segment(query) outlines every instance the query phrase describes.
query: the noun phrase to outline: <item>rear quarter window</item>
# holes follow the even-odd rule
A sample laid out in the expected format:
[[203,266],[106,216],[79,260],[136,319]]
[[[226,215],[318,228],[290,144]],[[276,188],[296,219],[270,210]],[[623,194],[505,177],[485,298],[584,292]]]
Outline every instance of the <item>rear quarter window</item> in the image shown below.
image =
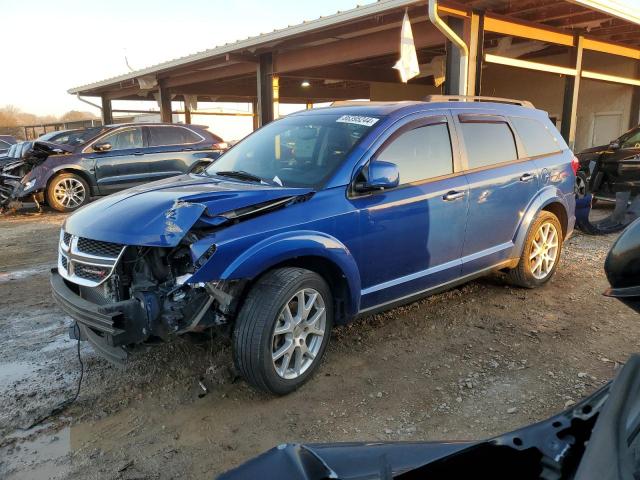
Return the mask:
[[511,117],[510,119],[526,151],[528,156],[532,157],[546,155],[561,151],[562,149],[555,136],[543,123],[535,119],[522,117]]
[[162,126],[149,126],[149,146],[167,146],[189,144],[197,143],[203,140],[200,135],[184,127]]
[[505,122],[470,122],[460,123],[467,154],[468,169],[472,169],[484,167],[515,160],[518,158],[514,137],[509,125]]

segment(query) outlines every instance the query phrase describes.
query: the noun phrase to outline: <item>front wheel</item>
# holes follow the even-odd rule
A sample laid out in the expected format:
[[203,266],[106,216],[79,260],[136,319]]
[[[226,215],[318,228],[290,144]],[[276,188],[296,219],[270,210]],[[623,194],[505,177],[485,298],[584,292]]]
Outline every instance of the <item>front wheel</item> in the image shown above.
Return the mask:
[[543,285],[551,279],[555,272],[559,261],[563,243],[562,228],[558,219],[554,214],[548,211],[541,211],[530,227],[519,263],[516,268],[509,270],[508,275],[510,282],[515,285],[527,288],[533,288]]
[[55,210],[62,212],[71,212],[88,203],[90,196],[89,186],[85,180],[78,175],[71,173],[63,173],[52,179],[47,188],[46,193],[46,197],[48,205]]
[[306,382],[319,366],[329,341],[333,320],[333,301],[330,289],[322,277],[315,273],[301,268],[283,268],[269,272],[259,279],[248,294],[236,321],[233,336],[235,365],[244,378],[255,388],[277,395],[284,395],[293,391]]

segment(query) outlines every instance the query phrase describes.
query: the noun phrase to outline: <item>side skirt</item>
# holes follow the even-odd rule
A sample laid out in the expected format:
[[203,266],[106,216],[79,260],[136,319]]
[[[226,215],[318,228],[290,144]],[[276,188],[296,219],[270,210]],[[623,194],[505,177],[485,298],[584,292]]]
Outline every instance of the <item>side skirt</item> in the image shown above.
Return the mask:
[[382,312],[394,308],[411,303],[420,299],[446,291],[480,277],[486,276],[487,274],[509,267],[513,266],[514,259],[510,259],[490,267],[464,276],[446,283],[438,285],[416,293],[408,295],[392,301],[377,305],[368,308],[360,311],[353,320],[366,316]]

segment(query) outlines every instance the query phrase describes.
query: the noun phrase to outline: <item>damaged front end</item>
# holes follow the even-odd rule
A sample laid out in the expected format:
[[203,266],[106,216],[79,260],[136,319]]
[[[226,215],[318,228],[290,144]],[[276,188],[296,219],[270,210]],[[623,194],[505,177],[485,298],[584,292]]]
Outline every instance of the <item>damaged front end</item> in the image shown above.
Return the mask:
[[55,144],[47,142],[36,141],[21,159],[5,164],[0,171],[0,213],[4,210],[19,206],[20,201],[32,200],[39,206],[43,199],[40,183],[39,167],[52,155],[63,155],[73,153],[73,147]]
[[[95,240],[70,231],[79,232],[78,222],[86,224],[82,217],[95,218],[94,209],[100,209],[100,201],[69,218],[60,235],[58,266],[52,271],[51,282],[54,299],[78,323],[81,339],[88,340],[102,356],[116,364],[123,364],[136,346],[170,340],[185,333],[199,333],[216,326],[225,334],[235,317],[238,303],[247,284],[245,279],[202,279],[201,267],[216,254],[215,233],[221,229],[256,215],[278,209],[298,200],[300,196],[288,194],[284,189],[266,192],[262,197],[272,195],[270,200],[251,205],[242,192],[232,194],[228,192],[211,194],[206,198],[174,200],[170,207],[140,227],[146,234],[147,245],[135,245]],[[236,195],[235,209],[222,211],[213,207],[223,205],[232,195]],[[122,202],[115,197],[101,202],[122,206]],[[77,331],[72,328],[69,333],[77,339]],[[109,229],[110,225],[102,218],[103,227]],[[192,280],[197,272],[199,280]]]
[[226,325],[236,306],[236,300],[244,285],[243,281],[215,282],[193,284],[185,283],[194,270],[188,246],[180,244],[177,248],[138,247],[91,240],[62,232],[58,266],[52,273],[51,281],[54,298],[80,324],[81,338],[89,340],[103,356],[115,363],[125,362],[129,350],[135,345],[169,340],[173,337],[188,332],[200,332],[215,325]]
[[[604,235],[622,231],[636,219],[640,217],[640,155],[633,153],[626,157],[610,159],[605,152],[581,154],[581,168],[577,175],[576,194],[576,227],[585,233],[593,235]],[[596,207],[603,207],[607,204],[612,208],[608,211]]]

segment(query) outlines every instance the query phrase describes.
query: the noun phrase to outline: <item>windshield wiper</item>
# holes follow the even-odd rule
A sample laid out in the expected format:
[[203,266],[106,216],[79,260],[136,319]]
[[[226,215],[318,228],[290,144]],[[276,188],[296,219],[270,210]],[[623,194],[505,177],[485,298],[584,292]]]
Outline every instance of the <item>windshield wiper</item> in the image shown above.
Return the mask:
[[215,172],[215,175],[228,177],[257,182],[264,184],[272,184],[260,177],[245,171],[239,170],[237,171],[221,171]]

